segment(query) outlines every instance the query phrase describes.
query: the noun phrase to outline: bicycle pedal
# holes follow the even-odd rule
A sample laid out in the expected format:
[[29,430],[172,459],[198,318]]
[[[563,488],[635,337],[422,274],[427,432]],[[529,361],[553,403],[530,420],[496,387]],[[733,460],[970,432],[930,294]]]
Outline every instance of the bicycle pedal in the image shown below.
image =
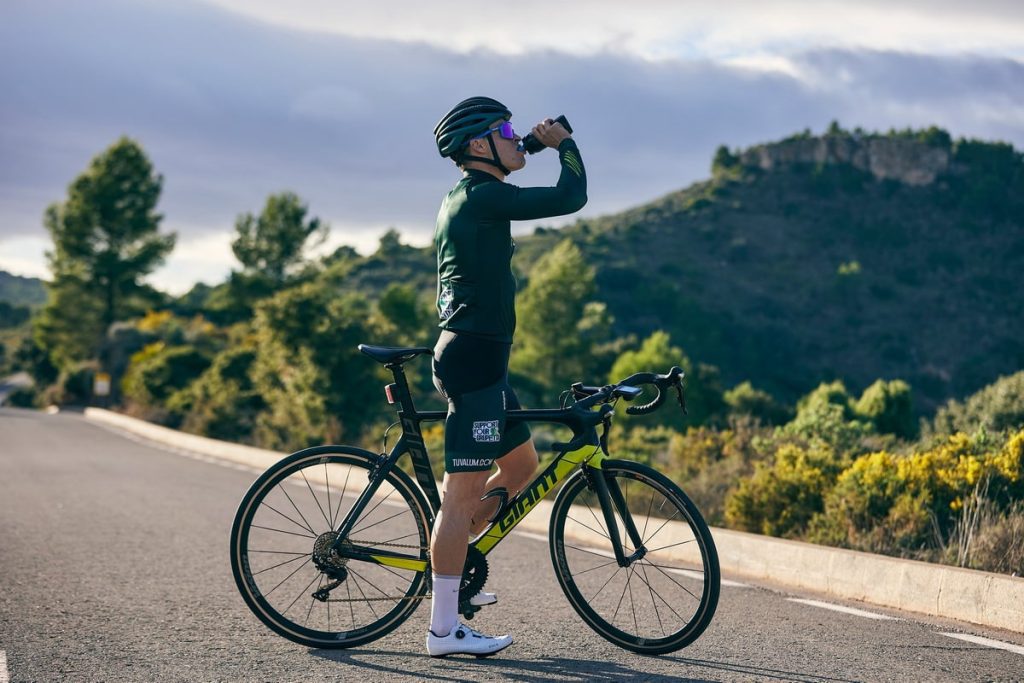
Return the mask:
[[475,606],[467,601],[459,604],[459,613],[467,620],[472,620],[476,612],[480,611],[481,607]]

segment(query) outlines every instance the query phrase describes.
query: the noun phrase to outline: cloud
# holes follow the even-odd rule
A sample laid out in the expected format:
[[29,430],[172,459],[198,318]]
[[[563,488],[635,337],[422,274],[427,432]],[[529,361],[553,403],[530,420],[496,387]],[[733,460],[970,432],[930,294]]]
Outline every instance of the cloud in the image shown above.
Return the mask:
[[[396,226],[414,243],[427,244],[440,198],[457,176],[455,168],[437,155],[431,134],[434,123],[455,102],[474,93],[499,97],[511,107],[521,130],[543,117],[563,113],[572,121],[590,174],[590,202],[581,215],[590,216],[628,208],[706,177],[714,149],[720,144],[738,147],[775,139],[805,128],[823,130],[830,120],[877,129],[941,125],[952,133],[1024,143],[1024,66],[1012,59],[974,55],[928,55],[865,49],[808,49],[791,53],[768,51],[730,59],[690,58],[649,59],[627,51],[599,47],[588,53],[568,51],[563,40],[548,49],[509,54],[477,49],[466,54],[428,44],[303,32],[259,22],[205,4],[184,1],[173,4],[101,0],[92,4],[12,2],[0,30],[0,238],[43,236],[40,218],[45,204],[63,198],[67,184],[86,167],[89,159],[124,133],[141,141],[165,181],[160,209],[167,217],[166,226],[179,232],[179,248],[157,281],[168,284],[188,277],[216,281],[234,261],[224,240],[239,213],[259,211],[269,193],[293,189],[309,204],[310,212],[335,225],[332,240],[369,248],[386,228]],[[511,179],[520,185],[549,184],[555,177],[554,155],[541,153]],[[185,246],[193,241],[206,246],[192,252]]]
[[306,0],[284,4],[276,0],[211,0],[211,4],[272,25],[345,36],[423,43],[464,53],[484,49],[513,56],[553,48],[565,53],[587,55],[612,50],[650,59],[679,58],[727,58],[780,49],[801,50],[824,46],[948,53],[967,51],[1001,55],[1013,50],[1021,57],[1024,11],[1020,3],[994,0],[966,3],[955,0],[727,0],[713,3],[678,0],[642,0],[633,3],[616,0],[520,0],[514,6],[485,8],[448,0],[425,3],[415,0],[392,0],[387,3],[340,3],[333,0]]

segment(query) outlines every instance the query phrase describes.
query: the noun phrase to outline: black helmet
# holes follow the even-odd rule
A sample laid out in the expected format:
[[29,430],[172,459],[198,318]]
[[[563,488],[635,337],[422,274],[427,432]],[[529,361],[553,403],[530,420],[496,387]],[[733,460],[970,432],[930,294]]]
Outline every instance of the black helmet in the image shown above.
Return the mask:
[[470,139],[486,131],[495,121],[511,118],[512,113],[506,106],[496,100],[486,97],[472,97],[461,102],[448,112],[435,127],[434,132],[439,153],[443,157],[453,157],[457,160],[458,154]]

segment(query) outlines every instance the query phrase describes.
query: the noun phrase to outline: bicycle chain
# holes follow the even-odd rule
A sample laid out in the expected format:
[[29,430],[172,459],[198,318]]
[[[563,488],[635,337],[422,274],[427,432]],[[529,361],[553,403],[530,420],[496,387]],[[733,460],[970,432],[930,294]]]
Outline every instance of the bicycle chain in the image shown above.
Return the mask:
[[[388,596],[369,598],[326,598],[320,602],[361,602],[384,601],[413,600],[423,600],[431,597],[430,593],[419,596]],[[429,546],[423,546],[388,542],[370,543],[369,548],[383,546],[423,550],[429,550]],[[330,591],[342,583],[337,581],[333,586],[329,585],[322,590]]]

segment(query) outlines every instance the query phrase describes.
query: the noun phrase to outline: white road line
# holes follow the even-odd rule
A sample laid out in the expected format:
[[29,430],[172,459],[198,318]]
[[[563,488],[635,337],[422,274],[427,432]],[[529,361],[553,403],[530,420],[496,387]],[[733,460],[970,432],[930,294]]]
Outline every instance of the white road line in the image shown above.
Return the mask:
[[[667,571],[698,580],[703,580],[703,575],[697,571],[682,569],[670,568],[664,567]],[[531,532],[517,530],[513,532],[517,535],[546,543],[550,540],[548,536]],[[595,554],[614,559],[614,555],[612,552],[583,545],[583,549]],[[738,582],[725,579],[719,580],[723,586],[746,588],[749,585]]]
[[1004,650],[1018,654],[1024,655],[1024,647],[1003,642],[988,638],[959,633],[945,632],[939,632],[941,635],[981,645],[992,648]]
[[0,683],[9,683],[9,678],[7,666],[7,662],[6,655],[5,651],[0,650]]
[[814,600],[794,598],[787,598],[788,601],[812,606],[853,615],[876,620],[900,620],[899,618],[843,606],[826,602]]

